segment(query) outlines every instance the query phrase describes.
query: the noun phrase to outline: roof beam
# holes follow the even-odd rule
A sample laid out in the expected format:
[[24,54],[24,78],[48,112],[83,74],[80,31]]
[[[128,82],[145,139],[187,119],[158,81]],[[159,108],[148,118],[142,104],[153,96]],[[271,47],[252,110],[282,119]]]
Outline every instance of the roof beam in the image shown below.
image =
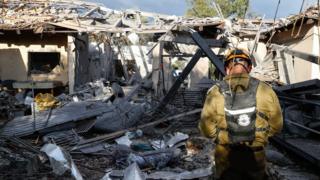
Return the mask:
[[283,46],[275,44],[271,44],[270,47],[271,49],[276,50],[283,51],[285,53],[289,54],[293,56],[298,57],[306,61],[308,61],[312,63],[319,64],[319,61],[320,57],[315,55],[299,51],[290,49],[289,47],[285,46]]

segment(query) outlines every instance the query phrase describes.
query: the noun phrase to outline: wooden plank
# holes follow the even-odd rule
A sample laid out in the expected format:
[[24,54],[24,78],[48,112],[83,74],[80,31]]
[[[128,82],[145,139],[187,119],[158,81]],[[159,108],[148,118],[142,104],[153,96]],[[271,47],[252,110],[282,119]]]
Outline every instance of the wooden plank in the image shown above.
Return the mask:
[[136,59],[134,55],[134,52],[133,52],[131,44],[128,38],[127,39],[126,37],[125,42],[127,46],[132,60],[135,62],[134,67],[135,73],[139,73],[138,74],[141,78],[142,76],[139,69],[137,65],[138,64]]
[[60,86],[62,86],[62,82],[56,81],[49,81],[39,82],[23,81],[25,82],[20,81],[18,82],[14,82],[13,84],[13,88],[20,89],[33,89],[31,88],[38,89],[50,89]]
[[159,89],[162,89],[162,92],[164,96],[166,93],[166,89],[167,87],[165,85],[164,63],[163,55],[164,51],[164,42],[162,41],[160,42],[159,43],[160,47],[159,52],[159,61],[160,75],[159,80],[162,80],[159,83]]
[[296,79],[294,67],[292,55],[290,55],[286,53],[284,54],[285,60],[285,64],[287,71],[290,84],[295,83],[296,83]]
[[138,45],[136,46],[138,46],[141,58],[141,59],[143,62],[143,64],[147,75],[149,72],[149,71],[145,56],[145,53],[144,55],[143,50],[140,44]]
[[[183,34],[178,32],[174,32],[174,34],[166,34],[161,37],[161,40],[165,42],[174,42],[184,44],[197,45],[196,43],[189,34]],[[208,39],[204,39],[206,43],[207,43],[209,47],[225,47],[227,44],[228,43],[224,40],[220,40],[209,38]]]
[[190,73],[193,68],[199,60],[201,58],[202,54],[203,53],[201,49],[197,49],[195,54],[192,58],[188,63],[176,80],[169,90],[161,100],[157,107],[156,107],[154,111],[157,112],[161,111],[162,107],[163,108],[173,99],[181,85],[185,79]]
[[191,35],[193,39],[201,49],[203,52],[208,58],[211,62],[211,63],[215,65],[216,69],[223,75],[227,75],[226,74],[223,63],[220,59],[212,50],[208,45],[205,40],[198,32],[194,30],[190,30]]
[[67,49],[68,53],[68,76],[69,94],[70,94],[74,93],[75,81],[75,54],[76,52],[72,51],[75,49],[74,38],[73,36],[68,35],[68,45]]
[[82,142],[73,148],[71,149],[74,150],[75,150],[90,146],[91,146],[94,144],[98,143],[111,139],[118,137],[124,134],[124,133],[138,129],[142,129],[150,127],[155,126],[161,123],[171,121],[176,119],[179,118],[194,114],[199,113],[203,110],[200,107],[199,109],[195,109],[191,111],[185,112],[175,115],[169,117],[165,117],[160,119],[146,124],[131,128],[123,130],[108,134],[96,137],[82,141]]
[[89,16],[95,12],[100,9],[99,5],[98,7],[96,7],[92,9],[82,16],[82,17],[86,17]]
[[120,55],[120,58],[123,69],[124,76],[126,81],[129,81],[128,69],[125,57],[122,51],[122,48],[118,45],[117,44],[118,51]]
[[284,63],[283,54],[280,50],[277,50],[276,53],[276,58],[275,62],[276,61],[278,66],[279,78],[280,82],[282,82],[286,84],[290,83],[289,82],[289,80],[285,71],[285,67]]
[[159,60],[160,62],[159,56],[160,56],[159,54],[160,50],[159,52],[160,44],[158,43],[153,47],[155,47],[154,50],[150,51],[148,51],[152,53],[153,60],[152,61],[152,76],[153,88],[155,92],[155,95],[159,96],[159,88],[158,84],[160,80],[159,77],[160,77],[159,73],[160,75]]

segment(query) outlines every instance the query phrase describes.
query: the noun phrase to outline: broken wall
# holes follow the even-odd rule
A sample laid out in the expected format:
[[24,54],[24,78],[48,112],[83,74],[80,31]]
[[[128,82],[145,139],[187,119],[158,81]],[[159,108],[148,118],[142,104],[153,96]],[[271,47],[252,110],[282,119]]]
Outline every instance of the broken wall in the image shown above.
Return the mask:
[[109,43],[99,43],[94,40],[90,40],[89,36],[86,32],[82,34],[76,34],[68,36],[68,47],[69,71],[69,93],[73,93],[75,87],[82,85],[88,82],[92,82],[99,79],[103,79],[110,80],[113,74],[113,68],[114,52],[112,48]]
[[[163,48],[163,42],[159,42],[153,50],[152,53],[153,58],[152,65],[152,74],[153,88],[155,91],[155,95],[160,96],[164,95],[164,91],[166,91],[172,86],[171,63],[169,59],[170,58],[163,58],[163,55],[167,55]],[[163,61],[163,64],[161,64],[161,61]]]
[[94,81],[102,78],[108,80],[111,78],[113,70],[114,64],[113,66],[114,54],[112,47],[109,44],[105,43],[101,43],[99,44],[95,42],[91,42],[89,45],[89,81],[93,82]]
[[[153,83],[153,87],[155,90],[157,95],[161,95],[163,90],[163,85],[166,92],[170,89],[173,84],[175,80],[173,77],[173,71],[174,69],[172,65],[173,59],[175,57],[162,57],[163,61],[163,65],[162,66],[160,62],[161,58],[161,55],[170,55],[164,49],[162,53],[161,52],[160,42],[153,51],[153,72],[152,77]],[[188,77],[187,81],[187,87],[190,89],[197,89],[198,85],[201,80],[209,78],[209,66],[211,62],[205,57],[204,57],[199,59],[199,60],[196,64],[192,69]],[[179,50],[183,53],[193,55],[196,51],[198,47],[193,45],[189,45],[183,44],[178,43]],[[188,63],[192,57],[185,57],[179,61],[184,64],[183,67],[180,67],[181,72]],[[163,67],[163,78],[161,69]],[[164,83],[162,80],[164,77]]]
[[[209,66],[211,63],[207,57],[203,57],[199,59],[199,60],[193,68],[191,72],[190,71],[188,87],[191,89],[197,89],[197,87],[199,83],[202,79],[208,79],[209,77]],[[183,52],[189,54],[194,54],[196,51],[198,47],[193,45],[178,44],[179,49]],[[188,62],[191,60],[191,57],[187,58]]]
[[[26,81],[28,80],[39,81],[60,81],[65,85],[68,81],[68,64],[67,41],[67,34],[35,34],[31,31],[23,31],[19,32],[13,31],[4,31],[4,35],[1,35],[0,42],[0,79],[3,80]],[[60,57],[59,63],[48,73],[43,73],[39,72],[35,73],[30,72],[30,57],[32,53],[58,53]]]
[[151,48],[150,46],[142,45],[132,45],[130,46],[123,46],[122,48],[125,59],[135,61],[135,63],[140,74],[142,78],[146,77],[148,73],[150,73],[152,69],[152,59],[151,55],[147,55],[147,54]]
[[[297,23],[297,26],[292,34],[292,28],[282,32],[276,33],[273,38],[272,42],[276,44],[288,46],[289,49],[295,50],[306,53],[315,55],[319,55],[319,43],[318,26],[311,24],[303,24],[301,31],[298,35],[298,32],[300,23]],[[294,57],[293,66],[294,78],[292,78],[290,83],[294,83],[301,82],[312,79],[318,78],[320,77],[319,70],[319,65],[312,63],[297,57]],[[296,37],[294,36],[299,35]]]
[[90,80],[89,75],[90,64],[89,57],[89,38],[87,34],[85,34],[79,35],[78,33],[78,35],[74,37],[74,41],[75,47],[74,52],[75,50],[75,77],[74,75],[75,80],[74,85],[77,86],[81,85],[89,81]]

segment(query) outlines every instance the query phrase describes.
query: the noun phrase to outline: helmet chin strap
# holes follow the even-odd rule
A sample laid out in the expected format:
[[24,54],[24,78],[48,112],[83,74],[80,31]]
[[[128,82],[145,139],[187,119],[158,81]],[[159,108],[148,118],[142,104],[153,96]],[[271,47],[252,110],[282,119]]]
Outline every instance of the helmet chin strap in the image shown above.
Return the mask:
[[[231,107],[233,107],[234,102],[236,97],[236,93],[233,95],[231,89],[231,79],[230,77],[229,88],[231,93],[232,99]],[[248,68],[244,65],[240,63],[236,63],[230,68],[230,72],[233,68],[234,67],[237,65],[240,65],[245,69],[248,74],[249,74],[249,72]],[[238,87],[239,86],[235,86],[234,92],[235,91],[236,92]]]

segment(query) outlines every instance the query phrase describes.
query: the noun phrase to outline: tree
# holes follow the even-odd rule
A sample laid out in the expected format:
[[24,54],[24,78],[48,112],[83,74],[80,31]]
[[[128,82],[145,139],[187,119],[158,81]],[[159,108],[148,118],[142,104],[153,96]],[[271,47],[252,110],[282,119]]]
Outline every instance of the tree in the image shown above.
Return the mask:
[[186,13],[187,16],[190,17],[205,17],[216,16],[217,14],[217,13],[213,7],[213,6],[210,5],[210,0],[186,0],[189,7],[189,8]]
[[188,8],[186,12],[187,17],[208,17],[217,16],[218,14],[213,4],[215,3],[220,6],[220,8],[224,17],[227,17],[231,15],[235,15],[242,18],[244,17],[246,12],[249,5],[249,0],[186,0],[188,5]]

